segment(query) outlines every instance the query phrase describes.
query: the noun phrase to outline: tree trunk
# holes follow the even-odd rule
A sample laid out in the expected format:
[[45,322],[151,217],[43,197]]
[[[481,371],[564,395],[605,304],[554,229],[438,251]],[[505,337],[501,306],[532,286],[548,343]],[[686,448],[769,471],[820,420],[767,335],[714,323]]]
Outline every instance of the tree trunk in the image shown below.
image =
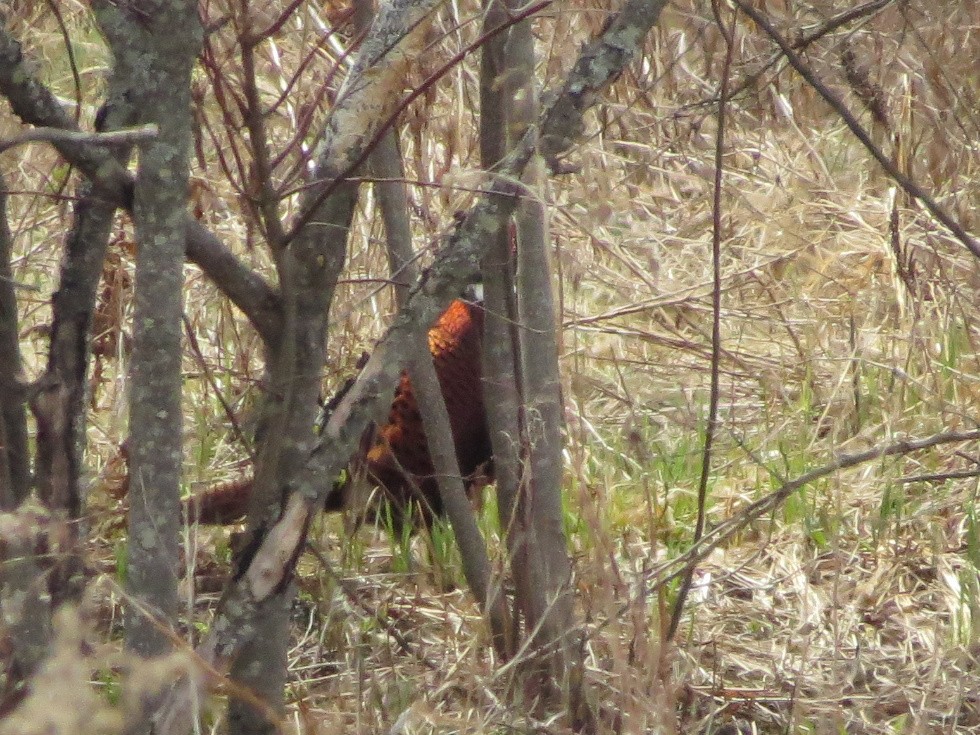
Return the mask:
[[183,263],[191,129],[190,76],[201,38],[196,2],[175,0],[152,9],[137,9],[113,3],[99,4],[99,20],[120,66],[128,71],[128,96],[140,121],[159,125],[159,137],[141,148],[134,195],[133,214],[137,244],[130,420],[129,550],[126,583],[135,603],[126,613],[126,645],[145,657],[170,650],[169,626],[173,624],[177,610],[180,505],[179,500],[182,458],[181,351]]
[[[487,375],[520,375],[520,381],[513,385],[501,381],[491,388],[497,415],[491,415],[496,458],[499,445],[516,445],[512,437],[521,436],[526,459],[523,477],[517,474],[518,460],[507,453],[501,458],[499,474],[501,523],[506,526],[519,607],[524,613],[527,632],[534,631],[533,650],[550,652],[542,662],[546,689],[560,682],[572,723],[580,727],[587,716],[577,684],[570,685],[569,673],[581,670],[579,654],[571,638],[574,628],[573,598],[570,587],[571,564],[562,520],[562,412],[553,297],[543,196],[544,172],[539,159],[528,165],[524,179],[527,189],[517,214],[517,313],[515,318],[510,287],[511,242],[499,232],[492,253],[484,262],[489,315],[508,314],[518,326],[517,336],[497,318],[487,326]],[[498,158],[521,139],[540,113],[534,73],[534,51],[530,23],[522,20],[485,47],[481,84],[481,117],[484,164],[490,171]],[[485,24],[488,29],[520,9],[517,3],[491,3]],[[502,415],[505,403],[512,403],[509,416]]]
[[[495,649],[504,660],[513,653],[505,598],[491,592],[492,577],[488,553],[461,476],[449,415],[426,337],[416,343],[409,365],[409,372],[422,420],[443,507],[450,521],[460,551],[465,577],[472,593],[487,616]],[[391,278],[396,284],[396,299],[399,306],[405,302],[410,287],[418,278],[414,251],[411,245],[411,230],[404,170],[394,131],[388,131],[368,160],[373,176],[385,180],[374,185],[385,228]]]
[[[528,140],[522,140],[499,162],[499,175],[459,224],[359,376],[314,440],[312,429],[330,299],[344,248],[358,182],[350,179],[402,93],[407,67],[424,47],[424,15],[433,9],[430,1],[384,4],[346,83],[337,95],[317,162],[317,179],[305,189],[299,216],[275,252],[283,298],[223,249],[202,228],[181,217],[181,232],[189,236],[187,250],[248,315],[270,347],[269,410],[258,469],[264,507],[280,509],[265,516],[270,525],[254,525],[210,632],[198,648],[203,661],[223,671],[261,631],[257,623],[277,598],[288,599],[292,576],[312,519],[331,490],[331,480],[355,447],[367,423],[390,403],[391,390],[414,343],[475,273],[494,236],[504,232],[515,205],[516,184],[533,152]],[[581,130],[582,116],[633,54],[663,5],[659,0],[629,0],[596,41],[587,46],[541,122],[541,147],[550,163],[564,154]],[[0,86],[16,114],[33,123],[42,119],[68,131],[76,127],[48,92],[25,72],[17,46],[0,30]],[[167,118],[160,144],[151,145],[144,156],[135,207],[143,243],[162,267],[175,270],[173,240],[166,202],[153,198],[152,163],[173,132],[174,114]],[[130,206],[130,176],[98,146],[68,138],[54,143],[61,153],[95,182],[98,191],[112,201]],[[163,405],[148,426],[137,426],[139,415],[134,405],[132,430],[142,432],[134,481],[159,487],[176,486],[172,446],[179,448],[179,438],[158,444],[164,459],[155,467],[145,449],[159,438],[162,419],[171,419],[179,437],[179,404]],[[202,679],[189,678],[176,682],[153,717],[158,732],[177,733],[190,729],[190,697],[200,691]],[[143,13],[130,24],[125,15],[133,6],[101,0],[104,13],[122,19],[127,36],[156,28],[156,18]],[[136,97],[142,110],[157,113],[151,103],[158,87],[139,79]],[[179,316],[179,279],[174,310],[138,306],[138,318]],[[168,52],[173,51],[173,39],[186,40],[178,24],[170,24]],[[150,276],[146,265],[154,260],[141,254],[138,286]],[[182,180],[186,161],[176,157],[171,173]],[[412,43],[392,43],[392,38],[404,38],[408,29],[419,29]],[[179,385],[162,380],[165,395],[179,395]],[[163,58],[162,52],[137,55],[141,63]],[[517,432],[497,437],[514,443]],[[178,123],[184,121],[179,106],[173,105]],[[137,373],[137,386],[149,382]],[[160,237],[146,239],[148,230]]]
[[[514,329],[518,317],[514,297],[514,264],[510,228],[504,223],[492,236],[487,252],[480,263],[484,281],[485,315],[483,350],[484,386],[496,477],[499,522],[507,544],[511,570],[516,590],[512,637],[516,641],[522,614],[526,622],[530,617],[526,604],[532,595],[527,544],[526,504],[521,492],[520,421],[521,399],[517,377],[518,345]],[[492,172],[504,156],[508,146],[507,124],[509,99],[501,82],[510,73],[506,55],[507,32],[492,37],[482,49],[480,89],[480,132],[481,164],[485,170]],[[485,4],[484,35],[509,20],[507,10],[502,2],[491,0]],[[503,595],[502,584],[495,584],[495,594]]]

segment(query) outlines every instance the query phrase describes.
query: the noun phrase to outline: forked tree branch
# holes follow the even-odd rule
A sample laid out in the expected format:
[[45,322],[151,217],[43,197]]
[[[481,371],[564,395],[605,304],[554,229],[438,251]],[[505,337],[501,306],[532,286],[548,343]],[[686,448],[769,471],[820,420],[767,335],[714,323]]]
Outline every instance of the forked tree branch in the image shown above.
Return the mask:
[[[187,258],[202,269],[223,293],[239,307],[266,341],[274,343],[280,333],[281,313],[278,293],[262,277],[238,259],[217,237],[198,222],[187,217]],[[82,132],[49,89],[40,82],[22,55],[20,45],[5,29],[0,28],[0,92],[8,101],[15,114],[28,124],[76,133]],[[92,182],[95,189],[94,194],[128,210],[132,208],[134,176],[119,163],[105,146],[71,139],[53,139],[52,144],[67,161],[81,170]]]
[[[804,51],[811,45],[825,36],[854,21],[865,18],[879,12],[889,5],[893,4],[897,0],[871,0],[862,4],[848,9],[828,19],[816,29],[792,42],[792,48],[798,51]],[[776,51],[758,68],[747,75],[730,93],[730,98],[734,99],[756,84],[765,73],[778,64],[783,57],[782,51]],[[698,104],[714,105],[718,103],[720,97],[716,95]]]
[[[492,38],[518,22],[533,16],[550,5],[552,0],[543,0],[526,8],[519,14],[510,17],[499,26],[492,29],[451,57],[400,101],[389,114],[376,118],[381,124],[367,126],[363,137],[371,136],[369,142],[359,150],[358,155],[352,155],[345,161],[340,161],[345,166],[337,170],[332,180],[319,177],[312,186],[322,186],[322,191],[318,192],[316,202],[328,198],[341,183],[348,180],[367,160],[373,150],[390,131],[401,113],[422,96],[441,78],[460,64],[469,55],[482,47]],[[296,235],[307,223],[308,215],[297,218],[285,239],[290,243]],[[352,91],[345,86],[338,98],[338,106],[343,104],[343,95]],[[386,95],[376,95],[380,99],[375,104],[379,108]],[[352,74],[359,70],[355,69]]]

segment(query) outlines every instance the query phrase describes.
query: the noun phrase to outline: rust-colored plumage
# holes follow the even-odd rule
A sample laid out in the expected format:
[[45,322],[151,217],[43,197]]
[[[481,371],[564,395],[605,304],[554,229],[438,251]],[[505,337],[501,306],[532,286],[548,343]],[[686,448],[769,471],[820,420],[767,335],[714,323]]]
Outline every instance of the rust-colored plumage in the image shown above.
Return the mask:
[[[461,475],[471,485],[478,475],[488,477],[492,471],[491,460],[492,455],[483,396],[482,367],[481,363],[483,307],[456,299],[428,332],[429,346],[444,399],[446,403]],[[402,510],[411,499],[419,505],[423,519],[428,520],[430,511],[438,515],[442,509],[432,461],[414,390],[408,375],[403,373],[396,391],[387,422],[377,430],[377,436],[366,457],[367,474],[383,488],[391,501]]]
[[[428,332],[429,347],[448,412],[461,474],[470,487],[481,478],[491,478],[492,456],[483,395],[482,349],[483,309],[480,305],[459,299],[452,302]],[[410,505],[415,505],[423,523],[428,523],[442,508],[432,462],[413,386],[407,374],[403,373],[398,384],[386,423],[365,433],[361,449],[350,463],[357,470],[363,469],[370,480],[381,488],[394,507],[394,519],[400,524]],[[192,503],[192,516],[203,523],[227,523],[244,515],[251,481],[238,481],[211,489],[197,496]],[[349,487],[336,488],[327,503],[327,510],[341,509],[348,504]]]

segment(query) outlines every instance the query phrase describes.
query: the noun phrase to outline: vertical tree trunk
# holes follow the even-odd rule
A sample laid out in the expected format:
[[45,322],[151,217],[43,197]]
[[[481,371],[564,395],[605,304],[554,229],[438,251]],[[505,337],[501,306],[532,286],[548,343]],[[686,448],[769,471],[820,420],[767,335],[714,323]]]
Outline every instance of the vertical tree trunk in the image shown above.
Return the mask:
[[[329,149],[318,160],[313,183],[306,191],[301,204],[299,218],[303,223],[286,249],[279,243],[272,243],[284,302],[284,324],[278,343],[268,346],[267,371],[269,388],[264,399],[255,476],[249,503],[248,521],[240,553],[236,554],[235,567],[240,572],[248,565],[254,544],[280,517],[287,487],[292,483],[308,459],[316,441],[314,431],[326,353],[329,310],[338,279],[346,258],[346,244],[358,192],[358,183],[338,180],[337,162]],[[288,614],[296,590],[290,582],[262,604],[262,612],[255,618],[257,634],[235,662],[231,673],[236,682],[248,687],[278,716],[283,713],[286,672],[285,654],[288,634]],[[233,700],[228,708],[232,735],[264,735],[277,731],[276,721],[246,702]],[[327,187],[336,184],[328,194]]]
[[59,286],[52,299],[52,323],[47,366],[30,403],[36,422],[36,484],[39,497],[54,516],[53,522],[63,525],[64,548],[49,574],[48,586],[52,596],[52,611],[62,602],[76,600],[81,596],[84,585],[83,562],[80,545],[85,533],[81,526],[84,517],[85,499],[81,480],[85,441],[86,377],[90,354],[90,326],[115,207],[94,195],[90,181],[79,185],[79,198],[74,208],[72,226],[67,238],[59,275]]
[[136,276],[130,408],[130,500],[127,587],[136,602],[127,612],[126,644],[141,655],[153,655],[170,649],[168,628],[177,612],[177,572],[180,511],[179,498],[182,459],[181,352],[181,327],[184,247],[191,131],[190,76],[201,38],[196,2],[174,0],[138,8],[107,2],[100,5],[100,21],[116,57],[121,59],[130,76],[128,95],[140,121],[157,123],[160,137],[141,148],[134,197],[133,214],[137,241]]
[[63,510],[69,519],[76,520],[83,516],[84,500],[80,480],[84,443],[86,375],[90,353],[90,326],[115,207],[92,196],[91,186],[84,181],[79,189],[80,198],[75,207],[72,228],[68,236],[59,276],[59,287],[52,298],[52,325],[47,367],[31,406],[38,426],[36,466],[38,495],[51,510]]
[[[307,462],[317,439],[313,433],[326,351],[326,335],[333,294],[346,257],[346,245],[359,187],[350,166],[392,109],[393,91],[380,83],[364,84],[361,76],[366,68],[378,68],[380,78],[401,82],[402,74],[391,74],[389,69],[403,69],[422,40],[417,28],[431,5],[431,0],[409,6],[387,6],[379,19],[385,32],[362,43],[348,78],[340,92],[321,145],[312,182],[304,192],[293,236],[286,248],[283,243],[271,243],[276,262],[284,308],[283,328],[276,345],[270,345],[269,384],[244,549],[251,553],[281,514],[286,489],[296,481]],[[251,644],[248,656],[239,657],[232,672],[236,679],[250,686],[275,709],[281,711],[282,691],[277,673],[274,682],[262,673],[282,644],[271,638]],[[291,585],[284,585],[262,604],[263,614],[280,614],[292,599]],[[240,732],[262,734],[273,728],[260,717],[242,718]],[[235,564],[242,571],[252,560],[245,552]],[[263,645],[270,646],[269,656],[263,655]],[[285,635],[285,628],[279,628],[275,635]],[[360,127],[355,136],[349,128]]]
[[[85,440],[85,382],[91,351],[91,326],[101,274],[116,206],[94,192],[91,182],[83,181],[79,187],[79,193],[59,272],[59,286],[52,299],[52,326],[47,366],[32,407],[37,423],[36,483],[40,497],[50,509],[65,511],[69,519],[76,520],[84,516],[85,498],[81,479]],[[126,101],[126,89],[132,80],[126,65],[128,58],[124,55],[116,59],[108,98],[100,113],[98,124],[101,130],[113,130],[129,125],[135,116],[133,106]],[[130,158],[130,149],[113,151],[122,165]]]
[[[280,517],[286,490],[304,466],[315,444],[315,427],[326,347],[329,307],[346,255],[346,243],[357,195],[357,184],[340,183],[325,201],[320,202],[325,184],[334,179],[321,165],[316,173],[321,185],[309,188],[301,211],[308,220],[287,250],[279,254],[278,267],[286,309],[283,333],[280,343],[270,350],[267,372],[269,383],[260,430],[260,440],[246,530],[235,561],[236,574],[247,567],[254,544]],[[283,713],[286,670],[285,653],[288,634],[288,613],[296,590],[290,582],[262,603],[261,613],[255,617],[256,635],[235,662],[231,673],[236,682],[248,687],[278,716]],[[228,708],[232,735],[263,735],[277,730],[275,720],[245,701],[233,700]]]
[[[52,299],[52,322],[47,367],[32,396],[31,406],[36,420],[36,485],[39,497],[53,514],[26,517],[18,523],[24,533],[7,539],[11,553],[3,565],[3,585],[14,597],[20,589],[25,603],[7,607],[4,612],[16,646],[10,657],[2,708],[11,707],[26,691],[25,684],[46,653],[52,627],[51,615],[63,601],[77,600],[84,588],[83,565],[79,548],[84,504],[81,475],[85,428],[85,381],[90,351],[90,325],[115,205],[94,194],[92,182],[82,181],[79,187],[59,272],[59,286]],[[7,334],[7,288],[14,308],[4,196],[0,209],[0,352],[6,362],[0,386],[17,390],[15,405],[14,394],[1,389],[0,441],[6,449],[0,453],[0,498],[17,502],[26,498],[30,481],[23,390],[14,314],[13,333]],[[61,540],[57,553],[36,554],[45,544],[45,536]],[[120,114],[103,116],[122,122]],[[128,158],[128,152],[119,151],[119,159]],[[104,127],[112,127],[112,121],[102,120]],[[114,82],[126,74],[114,74]]]
[[[40,518],[15,519],[12,515],[6,522],[0,566],[0,588],[4,593],[0,603],[6,638],[10,645],[3,661],[0,691],[0,718],[9,713],[27,693],[30,680],[46,653],[51,631],[51,608],[49,596],[40,593],[45,587],[45,580],[50,568],[36,552],[44,538],[45,529]],[[7,219],[7,193],[5,180],[0,175],[0,510],[11,511],[27,497],[30,487],[29,459],[25,407],[26,386],[22,385],[17,306],[11,263],[12,239]]]
[[[517,345],[513,327],[518,323],[514,293],[512,240],[507,226],[501,226],[495,234],[481,263],[484,282],[485,314],[483,352],[484,391],[494,459],[500,527],[505,535],[516,591],[513,636],[516,640],[522,614],[526,622],[531,616],[526,606],[532,595],[527,543],[526,504],[521,493],[520,422],[521,400],[517,375]],[[508,33],[501,33],[492,37],[482,50],[480,89],[480,134],[481,164],[486,171],[493,171],[507,151],[508,100],[502,82],[509,71],[505,52]],[[485,5],[484,34],[507,22],[509,16],[503,2],[490,0]],[[495,594],[503,594],[502,585],[495,585]]]
[[[525,196],[517,214],[517,318],[510,305],[510,241],[502,232],[484,263],[488,308],[486,375],[505,376],[503,359],[518,367],[519,382],[513,386],[501,381],[487,388],[496,397],[487,404],[496,407],[497,416],[491,416],[495,450],[515,451],[501,445],[518,443],[512,437],[522,436],[526,460],[523,478],[514,471],[518,460],[505,454],[499,469],[501,520],[506,524],[519,605],[525,616],[526,630],[535,632],[534,648],[554,652],[546,658],[554,682],[562,682],[572,723],[580,726],[585,715],[576,685],[570,685],[568,674],[581,668],[573,663],[580,658],[571,638],[574,627],[573,600],[570,587],[571,564],[563,524],[561,496],[562,480],[562,412],[553,296],[551,287],[546,216],[542,202],[544,177],[540,160],[529,164],[524,180],[530,194]],[[482,145],[485,166],[490,170],[505,150],[518,141],[539,115],[538,93],[534,76],[534,46],[529,22],[523,20],[493,40],[484,51],[481,85]],[[518,3],[491,3],[486,22],[488,30],[519,9]],[[518,327],[516,341],[504,324],[490,324],[494,315],[500,322],[506,313]],[[510,401],[522,405],[522,413],[503,417],[503,406]]]
[[[545,171],[543,159],[536,155],[525,170],[523,181],[528,188],[517,214],[518,250],[517,294],[519,307],[521,372],[523,379],[529,502],[529,536],[531,565],[536,599],[532,602],[539,639],[535,642],[557,652],[550,659],[552,675],[560,681],[564,704],[573,730],[592,729],[591,714],[584,699],[582,687],[583,655],[576,629],[571,575],[572,569],[564,527],[562,502],[564,414],[561,395],[556,309],[551,280],[550,244],[544,200]],[[529,20],[513,26],[507,45],[507,57],[513,61],[514,73],[508,77],[513,86],[514,114],[508,131],[516,142],[540,116],[539,92],[534,74],[535,64],[534,38]],[[515,0],[507,0],[512,12],[520,6]]]

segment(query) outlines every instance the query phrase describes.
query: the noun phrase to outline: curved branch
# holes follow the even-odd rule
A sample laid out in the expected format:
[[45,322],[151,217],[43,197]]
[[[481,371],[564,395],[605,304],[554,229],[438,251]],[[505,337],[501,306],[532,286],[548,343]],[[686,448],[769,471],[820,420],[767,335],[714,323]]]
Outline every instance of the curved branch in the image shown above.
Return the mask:
[[680,576],[688,567],[705,559],[726,540],[730,538],[752,523],[771,514],[798,490],[834,473],[886,457],[905,455],[946,444],[980,441],[980,430],[941,433],[920,439],[904,439],[875,447],[859,453],[840,455],[828,463],[807,472],[791,480],[784,480],[778,489],[749,504],[736,515],[723,521],[713,528],[684,553],[662,564],[647,575],[648,583],[645,593],[657,588]]
[[620,605],[616,612],[589,630],[589,636],[593,637],[614,621],[622,618],[636,603],[638,599],[646,599],[651,593],[680,578],[690,569],[706,559],[720,546],[754,522],[771,515],[795,493],[810,484],[842,470],[853,468],[886,457],[897,457],[948,444],[980,441],[980,429],[971,431],[939,433],[920,439],[904,439],[880,445],[859,453],[840,455],[828,463],[790,480],[776,476],[781,483],[779,488],[751,503],[736,514],[724,520],[710,530],[682,554],[662,563],[644,575],[644,584],[635,597]]

